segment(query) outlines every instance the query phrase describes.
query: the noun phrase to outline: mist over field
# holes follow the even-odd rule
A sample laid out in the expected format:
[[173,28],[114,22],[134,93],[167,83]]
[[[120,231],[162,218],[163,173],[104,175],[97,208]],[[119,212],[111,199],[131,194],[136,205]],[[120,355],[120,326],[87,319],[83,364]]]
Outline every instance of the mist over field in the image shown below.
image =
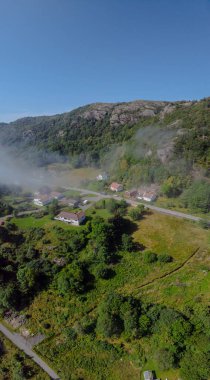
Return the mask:
[[22,159],[15,156],[10,150],[10,149],[0,145],[0,183],[10,185],[16,185],[31,188],[35,188],[40,185],[44,182],[52,182],[52,178],[44,169],[33,166]]

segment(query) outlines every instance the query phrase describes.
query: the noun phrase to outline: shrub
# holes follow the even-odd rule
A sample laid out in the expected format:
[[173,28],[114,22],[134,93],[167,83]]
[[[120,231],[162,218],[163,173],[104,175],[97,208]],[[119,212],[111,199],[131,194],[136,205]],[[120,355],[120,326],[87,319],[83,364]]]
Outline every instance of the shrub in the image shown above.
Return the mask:
[[149,264],[152,263],[156,262],[158,259],[157,254],[149,250],[145,252],[144,253],[144,262]]
[[158,255],[158,261],[161,263],[168,263],[173,261],[173,259],[170,255],[166,254],[160,254],[162,255]]
[[159,369],[162,371],[167,370],[173,367],[174,365],[174,357],[173,352],[167,349],[160,349],[158,350],[157,350],[155,355],[155,359],[158,364]]

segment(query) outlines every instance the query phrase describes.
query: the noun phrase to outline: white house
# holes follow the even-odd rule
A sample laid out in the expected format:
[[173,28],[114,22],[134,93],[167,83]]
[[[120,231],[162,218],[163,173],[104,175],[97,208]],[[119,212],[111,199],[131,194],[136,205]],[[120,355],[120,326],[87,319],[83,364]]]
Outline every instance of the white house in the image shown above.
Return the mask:
[[67,212],[63,211],[54,218],[56,220],[57,220],[68,223],[74,225],[78,226],[84,221],[86,217],[85,218],[85,213],[82,211],[75,213],[71,212]]
[[154,201],[157,197],[156,193],[155,193],[151,191],[147,191],[149,192],[145,192],[144,195],[143,199],[146,201],[150,202]]
[[51,192],[50,195],[53,199],[55,199],[59,200],[65,197],[64,196],[62,193],[61,193],[54,191],[55,192]]
[[119,192],[123,190],[123,185],[115,182],[113,182],[110,186],[110,190],[117,192]]
[[100,174],[96,177],[98,181],[106,181],[108,179],[108,175],[105,173],[101,173],[103,174]]
[[44,206],[52,202],[54,198],[55,199],[59,200],[62,199],[64,197],[63,194],[56,192],[52,192],[48,194],[43,194],[39,192],[34,194],[35,196],[34,200],[33,201],[34,204],[40,206]]
[[155,192],[151,191],[144,191],[146,192],[139,191],[137,197],[138,199],[143,200],[148,202],[152,202],[153,201],[157,198],[157,194]]
[[38,195],[34,198],[33,203],[38,206],[44,206],[52,202],[53,198],[52,198],[48,195],[39,195],[41,194]]

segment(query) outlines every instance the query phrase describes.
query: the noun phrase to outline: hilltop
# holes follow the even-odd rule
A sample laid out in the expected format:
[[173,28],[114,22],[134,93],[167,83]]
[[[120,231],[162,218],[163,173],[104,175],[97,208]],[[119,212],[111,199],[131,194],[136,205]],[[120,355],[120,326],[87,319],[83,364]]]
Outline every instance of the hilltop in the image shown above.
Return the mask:
[[[114,144],[129,140],[139,128],[149,125],[155,126],[158,124],[182,128],[190,128],[194,126],[194,117],[195,113],[199,125],[209,114],[208,110],[209,101],[205,100],[198,102],[183,101],[179,102],[150,101],[138,100],[133,102],[123,103],[97,103],[84,106],[67,113],[51,116],[29,117],[17,120],[8,124],[4,123],[0,124],[0,142],[9,146],[18,148],[19,152],[25,152],[29,148],[30,150],[36,148],[42,155],[43,152],[55,152],[61,155],[79,155],[83,154],[83,161],[87,160],[91,163],[96,163],[107,148]],[[190,123],[186,121],[186,117],[189,117]]]

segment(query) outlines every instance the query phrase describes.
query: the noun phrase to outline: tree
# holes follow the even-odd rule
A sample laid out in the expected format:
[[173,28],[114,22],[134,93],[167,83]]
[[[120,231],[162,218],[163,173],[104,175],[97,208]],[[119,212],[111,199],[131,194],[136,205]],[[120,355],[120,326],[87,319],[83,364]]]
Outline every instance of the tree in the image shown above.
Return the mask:
[[109,294],[105,300],[100,304],[99,309],[96,329],[98,333],[99,334],[105,337],[118,336],[122,333],[123,329],[123,321],[121,317],[120,316],[120,308],[123,301],[122,297],[121,296],[114,293],[113,294]]
[[144,212],[144,205],[138,205],[138,206],[134,208],[131,208],[130,212],[129,210],[129,216],[130,216],[132,220],[136,221],[140,220]]
[[135,248],[135,244],[134,244],[132,236],[131,236],[127,234],[123,234],[122,237],[122,250],[129,252],[132,252]]
[[17,279],[20,285],[20,287],[23,292],[27,292],[34,287],[34,286],[36,282],[36,269],[34,268],[30,265],[26,265],[26,266],[19,268],[18,272],[17,273]]
[[113,275],[114,271],[108,267],[108,266],[103,263],[99,263],[98,265],[94,267],[94,274],[96,277],[97,278],[108,279]]
[[184,380],[208,380],[210,375],[210,351],[206,351],[204,347],[202,351],[201,351],[197,349],[193,350],[189,348],[185,353],[180,363],[180,373],[183,379]]
[[14,217],[17,218],[19,213],[18,210],[19,209],[13,209],[13,213],[12,211]]
[[209,211],[210,209],[210,187],[208,182],[203,180],[199,181],[197,181],[192,184],[183,194],[182,196],[182,200],[185,206],[197,210],[199,210],[205,213]]
[[5,310],[14,306],[15,296],[15,288],[14,284],[10,283],[9,284],[3,287],[0,287],[0,312],[4,312]]
[[58,275],[57,278],[57,286],[58,292],[62,295],[70,295],[68,294],[72,292],[81,293],[84,289],[84,275],[83,270],[79,264],[78,264],[74,262],[74,263],[68,265],[63,269],[61,271]]
[[163,348],[158,350],[157,350],[155,354],[155,359],[157,363],[160,370],[163,371],[167,370],[171,368],[173,368],[174,364],[174,355],[172,351],[168,349]]
[[189,185],[189,178],[188,181],[185,179],[184,179],[179,176],[171,176],[165,180],[162,185],[161,189],[162,193],[166,195],[168,197],[175,197],[181,194],[183,188]]
[[49,206],[48,207],[48,211],[51,216],[54,217],[57,215],[59,210],[58,201],[57,199],[53,199],[53,200]]
[[98,217],[97,217],[92,220],[91,227],[92,230],[90,235],[91,241],[91,246],[98,261],[101,261],[106,263],[110,263],[116,249],[116,246],[114,233],[115,231],[113,223],[107,222],[105,222],[102,218]]
[[149,318],[146,314],[142,314],[139,319],[139,333],[142,338],[143,336],[147,335],[150,330],[150,328],[151,322]]

